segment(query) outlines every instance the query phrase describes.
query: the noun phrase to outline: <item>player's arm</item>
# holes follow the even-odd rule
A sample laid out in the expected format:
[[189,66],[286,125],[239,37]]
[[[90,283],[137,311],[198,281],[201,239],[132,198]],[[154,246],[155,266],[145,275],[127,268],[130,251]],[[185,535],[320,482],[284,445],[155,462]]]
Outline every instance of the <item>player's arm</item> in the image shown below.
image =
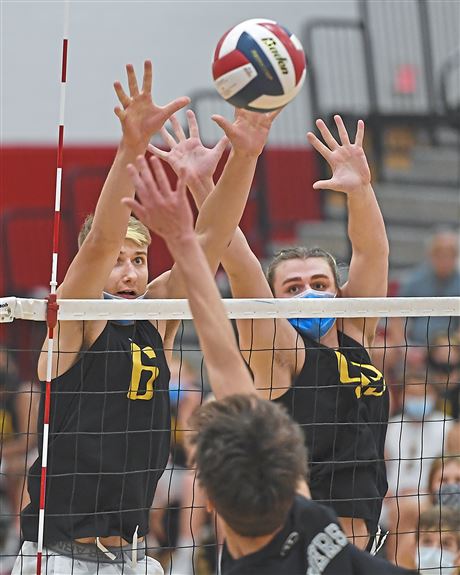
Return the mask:
[[132,65],[126,65],[129,89],[129,97],[125,92],[119,82],[115,82],[114,87],[121,106],[115,108],[115,112],[120,121],[122,129],[122,137],[113,164],[105,182],[98,200],[91,229],[82,246],[70,266],[59,290],[59,298],[99,298],[109,274],[116,262],[120,248],[124,240],[130,214],[129,209],[121,203],[121,198],[125,196],[134,197],[134,188],[126,170],[127,163],[132,163],[139,154],[144,154],[152,135],[159,131],[169,116],[189,102],[188,98],[180,98],[163,107],[157,106],[152,100],[151,94],[152,80],[152,64],[147,60],[144,65],[144,76],[140,91]]
[[186,185],[183,179],[179,178],[177,191],[172,190],[160,162],[156,157],[152,159],[153,174],[149,171],[145,158],[139,157],[137,167],[130,166],[129,172],[137,191],[137,199],[127,198],[122,200],[149,229],[163,237],[176,263],[176,273],[180,275],[189,301],[201,347],[204,355],[212,389],[217,399],[236,393],[253,393],[254,389],[251,377],[239,352],[231,324],[228,319],[210,268],[193,228],[193,219],[191,210],[186,197]]
[[[274,377],[273,368],[274,359],[293,374],[297,366],[303,365],[303,361],[304,345],[298,346],[298,334],[286,320],[237,320],[240,345],[243,355],[250,365],[255,377],[256,387],[260,387],[262,394],[274,398],[277,394],[276,387],[280,377]],[[194,114],[190,109],[187,113],[189,128],[188,138],[174,116],[171,119],[175,138],[163,128],[162,133],[163,139],[170,150],[166,151],[150,146],[150,151],[167,162],[177,174],[181,173],[191,192],[198,209],[216,193],[213,175],[227,143],[226,137],[219,141],[214,148],[207,149],[201,142],[198,125]],[[252,251],[242,231],[237,227],[229,246],[222,255],[222,264],[229,277],[233,296],[240,298],[262,297],[269,298],[273,296],[260,263]],[[285,383],[280,386],[283,393],[286,389]]]
[[[355,141],[351,143],[341,116],[334,116],[341,143],[338,143],[322,120],[317,120],[316,124],[324,140],[325,144],[318,139],[313,133],[309,132],[307,136],[310,143],[323,157],[328,163],[333,173],[329,180],[319,181],[314,184],[314,189],[328,189],[344,193],[347,197],[348,213],[348,233],[352,248],[352,255],[349,272],[349,279],[342,289],[342,297],[385,297],[387,293],[389,247],[383,218],[371,184],[371,175],[363,147],[364,123],[361,119],[358,123]],[[377,321],[366,321],[366,330],[368,338],[373,338]]]
[[[232,150],[221,177],[212,194],[207,197],[203,204],[197,219],[195,229],[212,271],[216,271],[225,250],[230,243],[235,230],[238,225],[244,210],[254,175],[258,157],[262,151],[265,144],[273,121],[279,112],[273,112],[264,114],[239,109],[235,110],[235,119],[233,124],[221,116],[213,116],[213,120],[222,128],[232,145]],[[184,292],[184,287],[179,281],[173,269],[168,282],[169,297],[181,297]]]
[[[150,60],[144,63],[144,73],[142,86],[140,91],[132,65],[126,65],[129,89],[129,97],[125,92],[119,82],[113,84],[121,106],[114,109],[122,128],[122,137],[112,166],[99,197],[95,212],[91,230],[70,265],[63,282],[58,289],[58,298],[100,298],[107,279],[117,260],[121,246],[125,238],[130,212],[120,201],[123,196],[134,196],[134,189],[130,179],[126,172],[126,165],[134,160],[137,155],[144,154],[150,139],[155,132],[159,131],[168,117],[189,102],[189,98],[180,98],[163,107],[154,104],[151,97],[152,75],[152,66]],[[62,322],[59,327],[59,349],[67,355],[60,354],[59,371],[57,371],[57,355],[53,361],[53,372],[54,376],[64,372],[72,365],[83,343],[83,339],[93,337],[89,328],[80,322]],[[42,353],[39,359],[38,369],[39,379],[45,379],[46,367],[46,354]],[[47,340],[44,341],[43,352],[47,351]]]

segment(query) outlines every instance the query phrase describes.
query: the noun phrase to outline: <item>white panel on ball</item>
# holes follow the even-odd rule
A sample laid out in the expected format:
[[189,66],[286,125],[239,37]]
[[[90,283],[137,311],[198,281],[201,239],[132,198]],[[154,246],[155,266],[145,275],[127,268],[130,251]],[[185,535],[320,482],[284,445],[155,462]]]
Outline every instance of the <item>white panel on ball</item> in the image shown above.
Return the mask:
[[239,68],[237,68],[223,75],[215,81],[216,88],[220,95],[225,99],[231,98],[253,80],[257,74],[253,65],[249,63]]

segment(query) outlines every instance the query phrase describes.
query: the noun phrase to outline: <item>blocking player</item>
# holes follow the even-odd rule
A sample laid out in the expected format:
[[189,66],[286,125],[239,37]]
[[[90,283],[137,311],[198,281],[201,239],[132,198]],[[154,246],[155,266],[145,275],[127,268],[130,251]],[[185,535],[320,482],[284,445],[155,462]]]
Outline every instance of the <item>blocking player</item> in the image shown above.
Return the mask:
[[222,556],[221,575],[384,575],[411,573],[361,551],[349,543],[332,510],[297,494],[299,484],[305,483],[307,460],[302,432],[283,407],[257,397],[251,376],[240,354],[232,327],[227,317],[211,272],[193,229],[192,213],[186,197],[185,180],[180,178],[176,191],[162,185],[164,173],[158,159],[152,159],[153,175],[148,172],[145,159],[141,158],[137,167],[130,166],[130,173],[137,190],[137,200],[127,199],[123,200],[150,229],[164,238],[182,276],[208,372],[212,390],[217,400],[199,408],[192,418],[194,433],[192,441],[199,480],[208,497],[208,509],[217,511],[222,521],[226,541]]
[[[388,418],[389,400],[383,375],[372,365],[368,352],[374,337],[377,319],[312,319],[238,321],[240,347],[254,375],[256,386],[261,396],[282,403],[304,430],[311,465],[310,486],[312,498],[331,506],[340,517],[345,531],[357,545],[371,549],[387,485],[384,458],[384,443]],[[332,172],[331,180],[315,182],[314,189],[327,188],[346,194],[349,218],[348,234],[353,250],[347,283],[341,285],[335,259],[321,248],[293,248],[281,252],[270,265],[267,278],[242,233],[238,229],[221,262],[230,279],[233,297],[302,297],[306,298],[335,297],[384,297],[387,291],[388,245],[384,223],[370,181],[370,173],[363,147],[364,123],[359,120],[355,140],[351,142],[341,117],[335,116],[340,142],[335,139],[322,120],[316,121],[325,145],[312,133],[308,133],[308,140],[330,165]],[[216,150],[208,150],[201,143],[195,120],[189,111],[190,138],[186,138],[180,127],[175,126],[176,140],[163,131],[169,152],[152,148],[153,152],[167,161],[176,171],[184,170],[187,183],[199,207],[213,188],[212,175],[215,168]]]
[[[172,349],[177,322],[82,321],[59,322],[57,329],[57,348],[53,358],[51,411],[44,539],[44,569],[48,573],[120,573],[160,573],[160,565],[145,555],[144,537],[148,529],[149,512],[157,483],[166,465],[170,442],[169,376],[168,355]],[[144,153],[153,134],[159,131],[168,117],[188,103],[189,98],[180,98],[163,107],[154,104],[151,97],[152,65],[146,61],[142,86],[139,90],[133,67],[127,66],[129,95],[115,82],[115,90],[121,105],[114,110],[120,121],[123,135],[112,167],[100,195],[94,215],[86,221],[79,238],[80,247],[58,291],[59,299],[140,298],[175,298],[184,293],[176,267],[148,284],[147,250],[150,240],[148,229],[130,215],[130,209],[120,201],[122,197],[134,197],[135,191],[125,166]],[[197,221],[197,232],[212,268],[217,268],[220,255],[227,246],[241,217],[258,158],[276,113],[263,115],[240,111],[232,124],[218,115],[213,118],[225,132],[233,147],[214,198],[203,209]],[[22,512],[22,533],[25,541],[12,573],[23,575],[35,572],[40,491],[41,453],[29,471],[28,486],[31,502]],[[38,365],[39,379],[46,380],[46,341]],[[162,174],[161,184],[166,187],[166,176]],[[216,217],[223,209],[226,219]],[[141,173],[147,169],[145,164],[140,164]],[[42,402],[40,415],[42,421],[44,407]]]

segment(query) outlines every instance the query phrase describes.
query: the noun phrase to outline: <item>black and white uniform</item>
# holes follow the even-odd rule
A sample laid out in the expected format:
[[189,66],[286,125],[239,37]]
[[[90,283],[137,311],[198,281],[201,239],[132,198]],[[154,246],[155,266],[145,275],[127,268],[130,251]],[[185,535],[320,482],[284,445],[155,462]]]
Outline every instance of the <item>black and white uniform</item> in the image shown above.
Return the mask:
[[[130,542],[147,534],[149,522],[149,512],[157,483],[167,464],[170,441],[170,410],[168,388],[170,373],[165,359],[161,337],[153,325],[147,321],[138,321],[131,325],[123,325],[110,321],[90,349],[81,353],[79,360],[65,373],[52,381],[45,515],[44,545],[52,547],[78,538],[119,536]],[[31,502],[22,512],[21,523],[23,539],[29,542],[37,542],[41,463],[41,437],[39,437],[40,454],[28,473],[28,486]],[[38,428],[41,435],[44,409],[43,393]]]
[[265,547],[256,552],[237,559],[233,559],[224,543],[221,561],[221,575],[415,575],[415,572],[397,567],[384,560],[372,556],[349,543],[345,535],[340,528],[337,517],[331,509],[301,496],[297,496],[284,526]]
[[310,460],[310,488],[313,499],[332,507],[338,516],[361,518],[365,520],[370,534],[375,534],[387,485],[384,457],[384,447],[389,411],[389,396],[383,376],[372,364],[367,350],[352,338],[338,331],[339,349],[328,348],[307,336],[300,334],[305,344],[306,356],[304,365],[288,391],[276,401],[284,405],[303,430]]

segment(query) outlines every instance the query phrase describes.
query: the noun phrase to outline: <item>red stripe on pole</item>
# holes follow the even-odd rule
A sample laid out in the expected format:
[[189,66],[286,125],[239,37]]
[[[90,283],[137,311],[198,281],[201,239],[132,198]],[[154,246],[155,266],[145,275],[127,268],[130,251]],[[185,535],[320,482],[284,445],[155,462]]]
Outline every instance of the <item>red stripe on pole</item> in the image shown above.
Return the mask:
[[42,552],[37,552],[37,563],[36,572],[39,574],[41,574],[42,556]]
[[63,125],[59,125],[59,129],[58,150],[58,157],[57,164],[58,168],[62,168],[63,152],[63,145],[64,131],[64,127]]
[[59,239],[60,219],[60,212],[55,211],[54,219],[53,234],[53,253],[58,254]]
[[68,43],[68,39],[63,39],[63,44],[62,63],[62,67],[61,82],[66,82],[67,68],[67,59]]
[[43,510],[45,506],[45,499],[46,479],[46,474],[47,468],[42,466],[41,471],[40,494],[40,501],[39,508]]
[[44,424],[49,424],[50,417],[50,400],[51,382],[47,381],[46,384],[45,396],[44,411]]

